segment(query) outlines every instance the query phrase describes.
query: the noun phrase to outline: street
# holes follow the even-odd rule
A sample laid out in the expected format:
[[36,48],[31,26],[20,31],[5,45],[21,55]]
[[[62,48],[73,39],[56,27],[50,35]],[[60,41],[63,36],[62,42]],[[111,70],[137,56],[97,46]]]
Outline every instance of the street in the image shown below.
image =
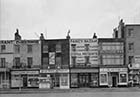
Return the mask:
[[36,92],[30,91],[19,91],[19,92],[17,91],[13,92],[13,91],[10,93],[11,92],[7,93],[3,93],[3,95],[1,91],[0,97],[140,97],[140,89],[138,88],[113,88],[114,89],[105,88],[101,89],[101,88],[99,89],[76,89],[64,90],[60,90],[44,91],[37,91],[39,92],[35,91]]

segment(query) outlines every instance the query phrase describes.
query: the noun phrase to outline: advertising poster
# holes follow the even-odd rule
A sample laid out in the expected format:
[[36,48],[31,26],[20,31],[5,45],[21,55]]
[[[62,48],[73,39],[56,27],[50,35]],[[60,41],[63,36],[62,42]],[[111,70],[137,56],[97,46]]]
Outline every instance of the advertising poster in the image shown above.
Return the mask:
[[70,42],[70,57],[71,55],[70,60],[70,64],[72,64],[72,57],[75,57],[76,59],[75,58],[76,62],[74,62],[78,65],[88,63],[90,65],[98,65],[98,40],[96,39],[71,39]]
[[49,64],[55,64],[55,52],[49,52]]

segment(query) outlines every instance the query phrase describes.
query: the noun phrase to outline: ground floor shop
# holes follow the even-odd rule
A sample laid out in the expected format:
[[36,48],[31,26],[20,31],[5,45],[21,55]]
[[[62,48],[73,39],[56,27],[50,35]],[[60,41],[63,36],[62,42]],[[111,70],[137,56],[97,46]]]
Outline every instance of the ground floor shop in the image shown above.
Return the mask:
[[8,70],[5,68],[0,68],[0,88],[10,88],[10,74],[9,70]]
[[65,89],[69,89],[69,69],[58,69],[60,70],[52,69],[42,69],[44,70],[40,70],[39,84],[39,88],[56,88]]
[[12,70],[11,73],[11,88],[39,88],[39,78],[38,80],[39,74],[39,70]]
[[98,87],[98,83],[99,79],[98,81],[99,78],[98,73],[98,69],[71,69],[70,80],[70,87],[73,88],[80,87],[78,88],[83,87]]
[[128,69],[126,68],[109,68],[105,67],[107,68],[100,68],[99,76],[100,80],[99,78],[100,82],[100,86],[105,86],[114,87],[123,86],[127,86],[128,82]]
[[129,80],[128,78],[129,82],[129,85],[132,86],[136,86],[140,85],[140,69],[133,69],[129,70]]

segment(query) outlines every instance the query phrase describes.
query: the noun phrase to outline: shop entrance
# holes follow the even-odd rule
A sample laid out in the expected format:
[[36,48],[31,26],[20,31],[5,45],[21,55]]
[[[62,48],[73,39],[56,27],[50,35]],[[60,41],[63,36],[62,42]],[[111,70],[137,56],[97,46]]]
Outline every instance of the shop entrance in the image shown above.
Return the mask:
[[114,75],[112,78],[112,87],[116,87],[117,85],[117,79]]
[[23,88],[27,88],[27,75],[23,75],[22,78],[23,76]]
[[81,73],[83,74],[79,74],[79,87],[89,87],[89,77],[88,73]]

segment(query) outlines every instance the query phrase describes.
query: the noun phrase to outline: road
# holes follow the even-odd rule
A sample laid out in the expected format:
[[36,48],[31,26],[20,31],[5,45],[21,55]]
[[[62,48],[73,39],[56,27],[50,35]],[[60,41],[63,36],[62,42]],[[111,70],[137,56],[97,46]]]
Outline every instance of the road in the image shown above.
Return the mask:
[[37,92],[26,92],[28,91],[24,92],[10,93],[5,94],[7,93],[3,94],[0,94],[0,97],[140,97],[140,89],[129,89],[125,88],[127,89],[123,88],[125,89],[75,89],[64,91],[63,90],[57,91],[47,92],[43,91]]

